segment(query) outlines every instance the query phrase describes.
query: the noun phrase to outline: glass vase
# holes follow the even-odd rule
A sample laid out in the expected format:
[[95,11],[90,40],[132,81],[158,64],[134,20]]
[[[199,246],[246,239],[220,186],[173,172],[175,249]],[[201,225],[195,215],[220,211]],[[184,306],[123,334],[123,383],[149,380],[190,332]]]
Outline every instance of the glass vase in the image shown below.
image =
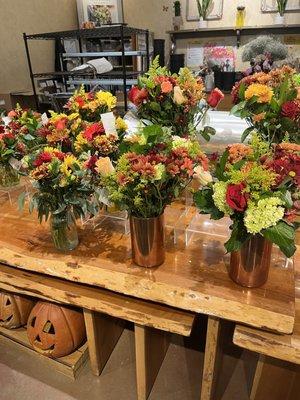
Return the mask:
[[0,187],[4,188],[8,188],[16,185],[20,182],[20,178],[19,174],[10,164],[6,163],[0,163]]
[[69,210],[62,213],[56,214],[52,214],[50,218],[50,226],[52,238],[54,245],[58,250],[63,251],[70,251],[75,249],[79,243],[76,222],[75,218],[72,212]]
[[252,288],[261,286],[267,281],[270,267],[272,248],[272,243],[260,235],[258,234],[250,237],[242,246],[240,250],[231,253],[230,266],[230,271],[229,273],[232,280],[242,286]]
[[140,266],[148,268],[159,266],[163,263],[165,258],[164,235],[164,213],[158,217],[148,218],[141,218],[130,216],[130,226],[132,250],[132,258],[134,263]]

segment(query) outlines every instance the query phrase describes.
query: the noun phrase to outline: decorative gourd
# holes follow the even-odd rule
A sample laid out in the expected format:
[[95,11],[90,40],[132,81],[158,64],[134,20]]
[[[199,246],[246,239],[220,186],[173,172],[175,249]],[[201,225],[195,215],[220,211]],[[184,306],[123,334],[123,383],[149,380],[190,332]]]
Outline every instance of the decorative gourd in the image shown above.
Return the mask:
[[10,329],[18,328],[26,324],[30,313],[35,304],[35,302],[29,298],[17,295],[9,294],[4,292],[0,292],[0,326]]
[[27,332],[29,341],[34,349],[38,352],[50,358],[58,358],[68,355],[76,350],[82,343],[86,337],[84,318],[82,313],[73,309],[50,303],[39,301],[33,309],[29,317],[27,327]]

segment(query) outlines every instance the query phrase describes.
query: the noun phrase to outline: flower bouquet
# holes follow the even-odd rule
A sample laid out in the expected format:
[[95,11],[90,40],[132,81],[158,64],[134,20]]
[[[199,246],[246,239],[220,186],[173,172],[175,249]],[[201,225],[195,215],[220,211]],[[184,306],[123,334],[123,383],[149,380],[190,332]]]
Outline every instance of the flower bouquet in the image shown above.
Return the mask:
[[172,137],[170,130],[153,124],[142,129],[136,137],[130,137],[131,146],[117,161],[114,172],[103,176],[102,182],[108,193],[109,200],[120,208],[128,211],[130,216],[133,259],[136,264],[147,267],[157,266],[164,261],[163,235],[163,215],[165,207],[180,195],[181,191],[186,187],[193,177],[195,167],[200,164],[206,169],[208,165],[207,159],[201,150],[198,141],[177,137]]
[[233,222],[231,226],[231,237],[225,244],[226,251],[231,253],[231,264],[230,275],[237,282],[244,286],[253,287],[262,285],[267,279],[271,253],[272,243],[276,244],[287,257],[291,257],[295,251],[295,233],[296,225],[294,221],[297,213],[300,209],[300,146],[296,144],[283,143],[270,146],[261,140],[258,135],[254,134],[249,145],[241,144],[234,144],[229,146],[217,163],[216,172],[217,180],[209,184],[201,190],[195,193],[194,198],[196,205],[202,214],[210,214],[212,219],[218,219],[229,216]]
[[10,187],[15,185],[19,183],[19,176],[18,171],[13,167],[17,159],[20,159],[25,151],[24,146],[18,140],[17,135],[6,126],[0,124],[0,187]]
[[[182,68],[178,74],[172,74],[164,67],[159,66],[158,58],[156,58],[147,73],[143,76],[139,78],[138,85],[133,87],[129,93],[129,99],[137,108],[137,115],[140,119],[150,121],[151,123],[163,126],[172,127],[174,135],[185,137],[195,132],[195,128],[200,124],[210,107],[215,108],[224,96],[221,91],[215,89],[209,98],[208,103],[204,99],[204,85],[201,78],[195,78],[192,73],[188,68]],[[210,136],[216,132],[211,127],[205,127],[201,133],[206,140],[209,140]]]
[[243,78],[233,89],[232,94],[235,105],[232,109],[231,113],[246,120],[250,126],[243,132],[242,141],[244,141],[254,128],[263,139],[273,143],[279,143],[287,138],[290,142],[300,143],[299,133],[300,125],[300,74],[297,75],[294,70],[286,66],[281,69],[276,69],[267,74],[265,73],[259,73]]
[[[36,208],[40,222],[44,219],[47,220],[50,216],[50,223],[53,242],[57,249],[64,251],[74,249],[78,243],[78,239],[76,227],[76,218],[83,216],[88,212],[93,214],[96,212],[92,197],[93,190],[88,179],[86,165],[72,154],[63,152],[57,148],[51,147],[44,147],[24,157],[23,162],[24,167],[36,191],[30,200],[29,207],[30,213]],[[24,195],[19,200],[21,209],[24,205]]]
[[98,122],[101,118],[101,114],[109,112],[113,110],[116,106],[117,101],[116,97],[109,92],[102,91],[94,92],[85,92],[83,85],[79,90],[75,91],[74,95],[69,99],[65,107],[67,113],[78,113],[81,118],[86,121],[91,122]]

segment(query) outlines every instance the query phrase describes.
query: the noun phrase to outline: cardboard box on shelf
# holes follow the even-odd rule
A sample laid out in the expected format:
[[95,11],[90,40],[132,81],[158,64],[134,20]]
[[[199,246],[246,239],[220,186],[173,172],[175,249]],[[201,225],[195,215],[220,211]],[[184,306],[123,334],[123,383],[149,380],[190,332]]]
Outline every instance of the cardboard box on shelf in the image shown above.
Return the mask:
[[0,93],[0,108],[4,109],[8,111],[12,109],[19,103],[21,107],[26,108],[30,108],[34,109],[36,108],[34,96],[32,91],[28,90],[23,90],[25,91],[15,91],[8,93]]

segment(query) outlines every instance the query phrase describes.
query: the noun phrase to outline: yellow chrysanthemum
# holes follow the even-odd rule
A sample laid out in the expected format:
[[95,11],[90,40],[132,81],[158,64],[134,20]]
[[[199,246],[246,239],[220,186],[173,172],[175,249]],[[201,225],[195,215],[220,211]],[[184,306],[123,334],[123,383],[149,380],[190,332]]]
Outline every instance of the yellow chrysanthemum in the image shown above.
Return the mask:
[[115,96],[114,96],[109,92],[100,91],[96,93],[96,99],[100,104],[101,105],[106,105],[110,110],[116,107],[117,100]]
[[125,121],[120,117],[119,116],[116,120],[116,127],[118,130],[125,131],[129,128],[128,127]]
[[76,138],[74,145],[76,152],[78,152],[82,151],[83,148],[89,144],[88,140],[80,133]]
[[245,92],[245,100],[249,100],[255,96],[258,98],[257,101],[259,103],[269,103],[273,97],[273,93],[272,89],[265,85],[264,84],[254,83],[249,86]]
[[72,171],[71,169],[75,163],[80,164],[74,155],[69,155],[65,157],[63,162],[60,168],[60,170],[64,175],[68,177],[70,176]]

